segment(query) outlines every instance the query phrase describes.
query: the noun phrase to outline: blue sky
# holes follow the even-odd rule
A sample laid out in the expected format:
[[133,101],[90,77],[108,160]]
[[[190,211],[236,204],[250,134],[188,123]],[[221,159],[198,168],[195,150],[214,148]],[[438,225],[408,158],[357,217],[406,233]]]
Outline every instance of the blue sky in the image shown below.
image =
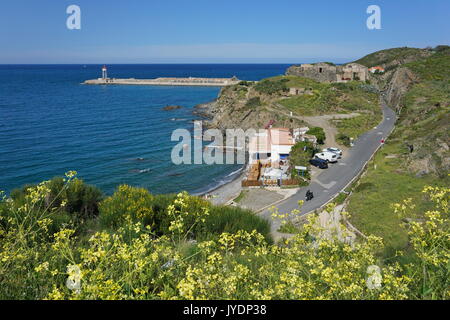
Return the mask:
[[[399,46],[420,47],[450,44],[450,0],[385,0],[319,0],[312,1],[294,0],[225,0],[126,0],[2,0],[0,4],[0,63],[224,63],[290,63],[323,60],[338,62],[353,60],[373,51]],[[68,30],[66,26],[66,9],[71,3],[81,7],[81,30]],[[367,7],[372,4],[380,6],[382,30],[367,30]]]

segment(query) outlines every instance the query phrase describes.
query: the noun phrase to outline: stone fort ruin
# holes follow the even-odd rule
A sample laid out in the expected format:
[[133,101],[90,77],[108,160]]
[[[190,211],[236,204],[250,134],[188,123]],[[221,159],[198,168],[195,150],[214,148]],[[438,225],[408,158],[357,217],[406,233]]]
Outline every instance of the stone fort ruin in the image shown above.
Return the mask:
[[322,63],[308,64],[304,64],[292,66],[287,70],[286,75],[292,75],[309,78],[321,82],[345,82],[354,80],[361,81],[366,81],[368,78],[368,68],[360,64],[352,63],[338,66],[328,63],[320,62]]

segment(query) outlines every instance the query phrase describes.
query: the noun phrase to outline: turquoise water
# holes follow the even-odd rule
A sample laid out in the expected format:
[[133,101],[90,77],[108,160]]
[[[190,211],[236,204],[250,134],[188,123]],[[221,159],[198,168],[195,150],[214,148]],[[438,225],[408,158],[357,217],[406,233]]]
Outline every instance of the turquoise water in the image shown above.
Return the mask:
[[[195,105],[213,100],[219,93],[220,88],[202,87],[103,86],[80,85],[84,80],[99,78],[101,65],[0,65],[0,190],[10,191],[27,183],[35,183],[60,175],[69,170],[76,170],[82,179],[97,186],[109,195],[121,183],[148,188],[152,193],[165,193],[186,190],[193,193],[206,191],[233,178],[240,165],[174,165],[170,160],[172,147],[178,142],[170,142],[172,130],[179,128],[191,128],[195,117],[192,112]],[[244,80],[256,80],[284,73],[288,65],[205,65],[108,65],[109,76],[119,78],[149,78],[169,76],[186,77],[230,77],[235,75]],[[182,109],[167,111],[161,109],[167,105],[182,105]]]

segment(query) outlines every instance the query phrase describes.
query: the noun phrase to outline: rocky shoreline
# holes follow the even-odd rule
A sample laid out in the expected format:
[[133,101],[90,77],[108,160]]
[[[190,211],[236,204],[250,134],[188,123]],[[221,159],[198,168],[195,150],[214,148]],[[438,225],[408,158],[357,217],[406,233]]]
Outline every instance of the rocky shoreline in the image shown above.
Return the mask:
[[[202,192],[196,195],[206,198],[213,204],[218,205],[225,205],[230,202],[234,199],[240,194],[242,190],[241,183],[245,176],[245,164],[240,170],[239,174],[237,174],[229,181],[223,184],[219,184],[215,187],[209,190]],[[222,92],[222,90],[217,98],[209,102],[199,104],[195,106],[192,112],[193,115],[199,118],[199,120],[203,121],[203,128],[210,128],[214,127],[211,124],[216,114],[217,102]]]
[[217,102],[217,99],[214,99],[214,100],[194,106],[194,111],[193,109],[192,114],[198,117],[202,120],[207,122],[211,121],[214,117],[214,113],[213,111]]

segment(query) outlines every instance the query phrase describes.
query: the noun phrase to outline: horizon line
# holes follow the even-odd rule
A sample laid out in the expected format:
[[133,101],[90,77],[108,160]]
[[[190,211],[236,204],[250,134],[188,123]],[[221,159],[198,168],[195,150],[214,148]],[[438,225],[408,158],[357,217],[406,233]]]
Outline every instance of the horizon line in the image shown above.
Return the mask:
[[[85,66],[92,65],[152,65],[166,65],[170,64],[175,65],[183,65],[181,64],[188,65],[207,65],[211,64],[222,65],[238,64],[247,65],[259,65],[282,64],[294,64],[313,63],[311,62],[166,62],[152,63],[148,62],[138,63],[122,63],[116,62],[112,63],[102,62],[97,63],[0,63],[0,66],[17,65],[87,65]],[[317,60],[317,62],[328,62],[333,63],[337,65],[346,63],[341,63],[335,62],[328,60]],[[348,64],[353,61],[349,61]]]

